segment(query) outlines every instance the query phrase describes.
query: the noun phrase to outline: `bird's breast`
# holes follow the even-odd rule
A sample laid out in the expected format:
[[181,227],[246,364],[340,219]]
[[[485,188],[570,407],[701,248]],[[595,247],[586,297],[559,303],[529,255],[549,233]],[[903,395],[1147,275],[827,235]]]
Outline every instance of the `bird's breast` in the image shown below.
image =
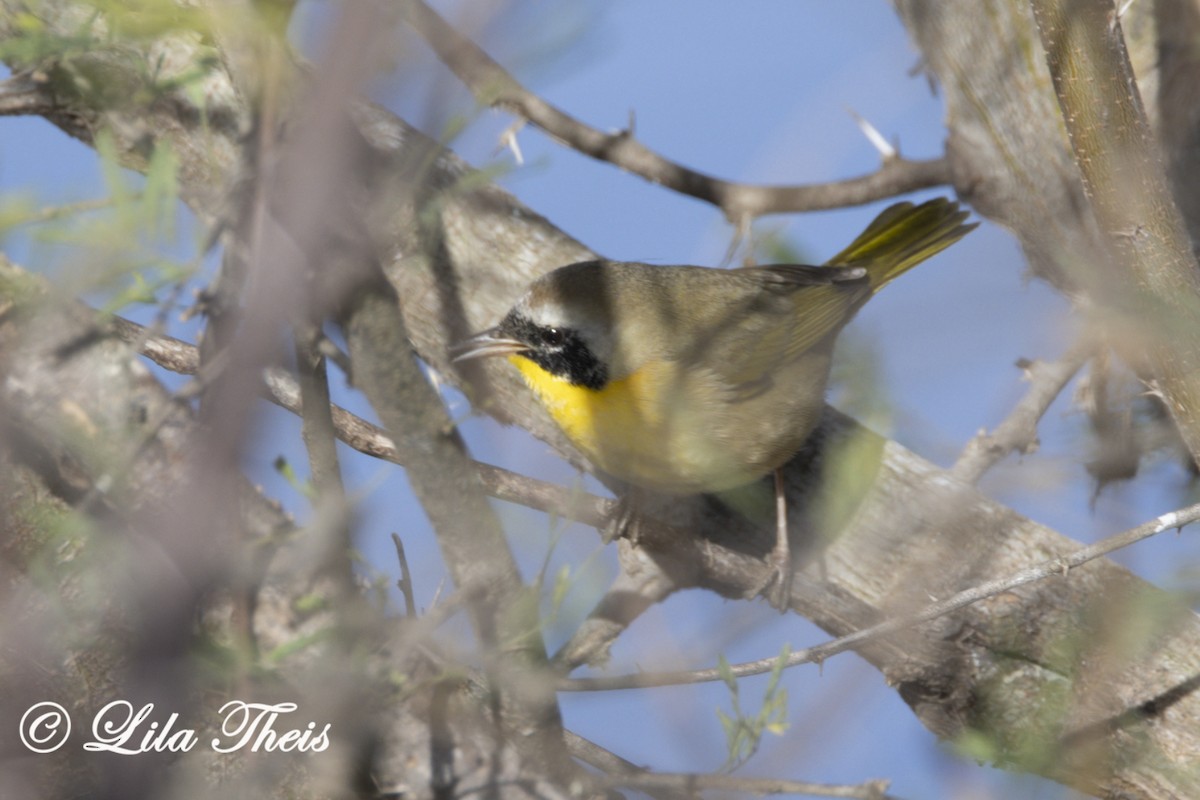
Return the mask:
[[651,361],[627,376],[610,381],[597,390],[577,385],[516,354],[509,359],[572,443],[602,470],[630,483],[659,491],[684,494],[724,490],[748,482],[763,473],[747,473],[727,442],[722,441],[709,420],[712,396],[681,373],[677,362],[663,360]]

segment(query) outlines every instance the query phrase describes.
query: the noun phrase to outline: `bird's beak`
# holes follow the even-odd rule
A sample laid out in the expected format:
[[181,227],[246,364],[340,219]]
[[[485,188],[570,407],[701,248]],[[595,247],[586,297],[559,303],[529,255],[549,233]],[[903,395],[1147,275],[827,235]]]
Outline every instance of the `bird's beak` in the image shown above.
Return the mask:
[[452,363],[474,359],[526,352],[530,346],[518,340],[496,335],[496,328],[478,334],[452,347],[450,352],[453,354]]

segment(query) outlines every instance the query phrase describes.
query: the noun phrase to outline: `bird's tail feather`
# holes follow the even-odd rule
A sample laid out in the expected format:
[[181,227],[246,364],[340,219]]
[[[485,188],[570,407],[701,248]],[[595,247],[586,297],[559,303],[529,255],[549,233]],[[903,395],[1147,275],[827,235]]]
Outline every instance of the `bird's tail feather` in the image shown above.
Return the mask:
[[864,266],[868,272],[872,293],[917,264],[931,257],[951,245],[976,227],[978,223],[963,224],[969,214],[955,201],[942,197],[916,205],[910,202],[901,202],[888,207],[845,249],[826,263],[835,266]]

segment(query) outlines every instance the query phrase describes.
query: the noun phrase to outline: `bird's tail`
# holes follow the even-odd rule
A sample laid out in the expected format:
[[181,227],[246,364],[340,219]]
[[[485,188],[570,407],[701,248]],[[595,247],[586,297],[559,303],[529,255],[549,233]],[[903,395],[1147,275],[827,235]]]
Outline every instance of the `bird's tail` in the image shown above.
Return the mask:
[[873,293],[912,267],[945,249],[976,227],[978,223],[964,224],[968,214],[957,202],[941,197],[916,205],[910,202],[901,202],[888,207],[844,250],[828,261],[828,265],[866,267]]

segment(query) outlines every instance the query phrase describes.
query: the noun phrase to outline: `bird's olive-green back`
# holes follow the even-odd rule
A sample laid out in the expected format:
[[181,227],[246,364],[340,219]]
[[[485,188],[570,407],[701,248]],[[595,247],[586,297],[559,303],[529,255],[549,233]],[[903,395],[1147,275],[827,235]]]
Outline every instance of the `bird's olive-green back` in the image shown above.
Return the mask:
[[606,354],[613,378],[631,373],[649,361],[664,359],[714,372],[737,393],[760,382],[778,368],[817,346],[826,346],[868,298],[894,278],[958,240],[975,226],[962,224],[967,215],[956,203],[940,197],[917,206],[906,202],[888,207],[846,248],[823,266],[777,265],[727,270],[688,266],[660,266],[628,262],[588,262],[556,270],[532,288],[533,304],[552,300],[570,311],[571,322],[595,337],[607,336],[613,352]]
[[[821,269],[862,267],[866,272],[866,279],[818,281],[808,276],[787,291],[787,304],[770,299],[763,306],[770,310],[760,316],[746,315],[735,332],[728,333],[714,360],[725,379],[734,385],[761,381],[763,376],[814,348],[832,346],[832,339],[870,297],[893,279],[956,242],[976,226],[963,224],[968,214],[947,198],[938,198],[916,206],[905,201],[888,207],[846,248],[835,256]],[[735,271],[770,285],[786,267],[769,266]],[[779,290],[763,293],[775,295]]]

